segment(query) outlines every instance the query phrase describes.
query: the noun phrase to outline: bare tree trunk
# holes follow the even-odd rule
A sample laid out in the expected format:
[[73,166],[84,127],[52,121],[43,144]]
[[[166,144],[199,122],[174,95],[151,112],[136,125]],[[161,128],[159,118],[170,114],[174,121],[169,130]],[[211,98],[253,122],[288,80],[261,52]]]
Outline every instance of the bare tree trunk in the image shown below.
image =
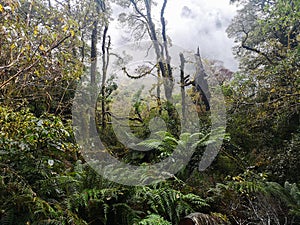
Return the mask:
[[197,90],[201,95],[201,99],[203,102],[206,108],[206,112],[210,110],[210,94],[207,81],[206,79],[207,75],[203,66],[199,48],[198,46],[197,53],[195,54],[196,60],[196,69],[195,82],[195,86]]
[[108,25],[106,24],[104,28],[102,40],[102,76],[101,95],[101,111],[102,119],[101,117],[102,128],[105,128],[106,126],[106,104],[106,88],[105,84],[106,84],[107,71],[109,60],[109,54],[110,40],[110,36],[109,38],[108,45],[106,48],[106,41],[107,37]]
[[26,26],[29,27],[30,25],[31,17],[32,9],[34,2],[35,1],[31,0],[28,13],[27,12],[27,17]]
[[[160,18],[162,27],[162,31],[163,43],[160,43],[158,39],[156,34],[155,25],[152,18],[151,11],[151,0],[144,0],[145,9],[147,14],[143,14],[141,10],[138,8],[137,1],[133,0],[130,0],[139,16],[142,17],[145,22],[148,26],[148,33],[153,44],[156,56],[158,66],[163,82],[164,89],[165,95],[167,101],[166,104],[166,108],[169,118],[169,130],[171,130],[174,135],[178,135],[178,127],[179,121],[177,112],[175,108],[172,103],[173,98],[172,94],[174,85],[174,79],[172,73],[171,62],[171,58],[168,51],[168,46],[166,32],[166,25],[164,17],[165,9],[167,4],[167,0],[164,0],[162,8],[160,14]],[[160,93],[160,87],[156,90]]]
[[[98,19],[94,19],[96,20],[93,23],[93,28],[91,38],[91,63],[90,80],[91,96],[91,100],[90,98],[91,103],[94,102],[96,87],[96,83],[97,63],[97,49],[98,29]],[[89,109],[91,113],[88,114],[92,116],[90,116],[89,121],[90,126],[89,128],[90,136],[94,134],[92,124],[94,124],[95,116],[95,109],[93,108],[91,108]]]
[[161,77],[159,67],[157,70],[158,77],[157,84],[157,100],[158,110],[158,114],[160,115],[162,114],[162,110],[161,97]]
[[166,62],[165,87],[165,91],[167,100],[172,100],[172,94],[174,86],[174,79],[172,73],[171,62],[171,58],[169,54],[168,47],[168,45],[166,33],[166,25],[164,15],[165,9],[167,4],[167,0],[164,0],[163,5],[161,10],[161,14],[160,16],[162,28],[163,47],[164,53],[162,54],[165,54]]
[[185,123],[186,116],[185,113],[185,109],[186,105],[185,100],[185,78],[184,73],[185,59],[183,54],[181,52],[180,54],[180,63],[181,61],[180,70],[180,78],[181,90],[182,106],[182,113],[183,123]]
[[[160,45],[156,34],[155,25],[152,19],[151,10],[151,5],[149,0],[144,0],[146,8],[147,15],[146,16],[150,32],[150,37],[153,43],[155,51],[162,77],[164,78],[163,85],[164,83],[165,94],[167,101],[172,102],[172,95],[174,84],[174,80],[172,75],[170,61],[171,59],[168,53],[167,42],[166,34],[165,29],[164,11],[168,0],[164,0],[164,3],[161,12],[161,18],[162,26],[163,34],[162,32],[164,42],[162,46],[162,52],[160,49]],[[165,52],[166,56],[163,56]]]
[[94,86],[96,84],[96,80],[97,64],[97,45],[98,27],[98,20],[95,20],[93,23],[93,27],[91,39],[91,70],[90,74],[91,82],[91,86]]

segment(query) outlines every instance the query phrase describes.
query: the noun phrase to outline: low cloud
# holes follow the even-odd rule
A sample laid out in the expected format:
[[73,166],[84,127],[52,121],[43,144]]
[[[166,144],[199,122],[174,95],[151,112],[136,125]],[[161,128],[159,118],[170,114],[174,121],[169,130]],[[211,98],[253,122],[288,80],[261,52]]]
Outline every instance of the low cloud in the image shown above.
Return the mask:
[[201,50],[201,53],[204,57],[223,61],[226,67],[232,70],[237,70],[237,63],[232,54],[233,40],[229,39],[225,31],[227,27],[236,13],[236,9],[234,5],[229,5],[229,0],[185,0],[187,1],[174,0],[172,3],[177,6],[171,7],[171,2],[166,12],[166,17],[168,21],[168,33],[173,41],[173,43],[194,51],[199,46]]
[[[165,14],[165,17],[167,21],[167,34],[171,39],[173,44],[192,51],[196,51],[197,47],[199,46],[203,57],[211,59],[224,61],[225,67],[235,71],[239,65],[232,54],[233,40],[228,38],[225,31],[232,19],[236,14],[236,7],[229,4],[229,0],[177,0],[173,0],[168,2]],[[111,32],[115,46],[119,46],[126,43],[130,40],[129,33],[124,30],[115,20],[112,25]],[[154,20],[159,24],[159,9],[160,11],[162,1],[160,1],[158,7],[153,9]],[[119,7],[115,6],[114,13],[116,19],[118,14],[123,10]]]

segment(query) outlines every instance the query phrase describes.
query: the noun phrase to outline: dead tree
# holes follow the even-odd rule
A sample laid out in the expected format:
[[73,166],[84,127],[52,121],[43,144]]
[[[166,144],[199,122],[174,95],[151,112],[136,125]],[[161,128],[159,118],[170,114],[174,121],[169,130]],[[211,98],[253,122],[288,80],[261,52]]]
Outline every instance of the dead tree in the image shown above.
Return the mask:
[[207,80],[207,75],[205,71],[200,53],[199,46],[195,55],[196,59],[196,74],[194,80],[194,85],[196,89],[201,95],[201,99],[204,104],[206,108],[206,112],[210,110],[210,94]]

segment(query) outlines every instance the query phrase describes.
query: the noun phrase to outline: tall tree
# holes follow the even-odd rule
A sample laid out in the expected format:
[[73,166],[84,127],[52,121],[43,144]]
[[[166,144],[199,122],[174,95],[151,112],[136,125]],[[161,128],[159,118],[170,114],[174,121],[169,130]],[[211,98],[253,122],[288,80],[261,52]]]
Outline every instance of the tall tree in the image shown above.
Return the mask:
[[229,27],[227,31],[230,37],[235,37],[237,44],[235,48],[235,54],[240,59],[242,72],[246,77],[244,81],[248,82],[247,86],[241,86],[238,94],[243,95],[244,93],[244,98],[240,98],[241,105],[246,98],[250,101],[257,102],[257,106],[262,110],[256,121],[263,119],[267,121],[272,118],[278,122],[284,114],[286,120],[295,119],[295,115],[299,115],[299,103],[297,99],[299,98],[299,62],[300,56],[299,52],[300,30],[300,20],[299,13],[300,5],[299,1],[287,1],[283,0],[271,1],[248,0],[239,12]]
[[[167,36],[166,31],[165,11],[167,4],[167,0],[164,0],[162,6],[160,10],[160,24],[155,24],[153,18],[152,12],[152,8],[155,3],[151,0],[130,0],[130,4],[125,6],[129,7],[132,6],[134,12],[127,15],[122,14],[121,21],[125,22],[126,21],[130,27],[133,27],[133,33],[135,38],[139,40],[143,39],[146,33],[147,33],[151,41],[152,41],[156,56],[158,67],[161,75],[164,80],[163,82],[166,99],[170,102],[172,101],[172,95],[174,84],[174,78],[172,73],[171,62],[171,58],[169,52],[168,45],[169,45]],[[158,25],[161,31],[158,31],[157,27]],[[123,3],[122,1],[118,1],[119,4]]]
[[295,133],[299,132],[300,121],[299,118],[300,107],[299,98],[300,80],[299,82],[300,70],[300,35],[300,16],[299,12],[300,8],[300,2],[292,0],[288,1],[284,0],[268,1],[249,0],[245,1],[241,1],[242,7],[227,30],[229,36],[235,38],[236,43],[235,52],[236,57],[240,59],[240,70],[231,84],[231,88],[234,103],[231,113],[229,128],[233,136],[232,140],[249,152],[264,154],[271,157],[269,150],[286,151],[281,149],[286,143],[292,141]]

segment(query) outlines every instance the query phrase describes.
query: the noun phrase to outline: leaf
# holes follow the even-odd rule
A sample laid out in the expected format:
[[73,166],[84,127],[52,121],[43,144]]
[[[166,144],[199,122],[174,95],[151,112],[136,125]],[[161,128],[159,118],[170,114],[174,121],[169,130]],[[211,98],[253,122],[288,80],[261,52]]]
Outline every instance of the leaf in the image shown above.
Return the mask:
[[75,34],[74,30],[70,30],[70,33],[73,38],[75,35]]
[[63,26],[63,30],[65,33],[68,29],[69,28],[68,25],[64,25],[66,26]]
[[154,139],[150,139],[143,141],[137,144],[138,146],[145,147],[151,149],[159,149],[162,143],[160,140]]
[[0,12],[4,12],[4,9],[2,5],[0,3]]
[[41,51],[45,51],[45,47],[42,45],[40,45],[39,48]]
[[10,46],[11,50],[12,50],[16,48],[16,45],[14,43]]
[[34,31],[34,32],[35,37],[38,33],[38,28],[39,27],[35,26]]

